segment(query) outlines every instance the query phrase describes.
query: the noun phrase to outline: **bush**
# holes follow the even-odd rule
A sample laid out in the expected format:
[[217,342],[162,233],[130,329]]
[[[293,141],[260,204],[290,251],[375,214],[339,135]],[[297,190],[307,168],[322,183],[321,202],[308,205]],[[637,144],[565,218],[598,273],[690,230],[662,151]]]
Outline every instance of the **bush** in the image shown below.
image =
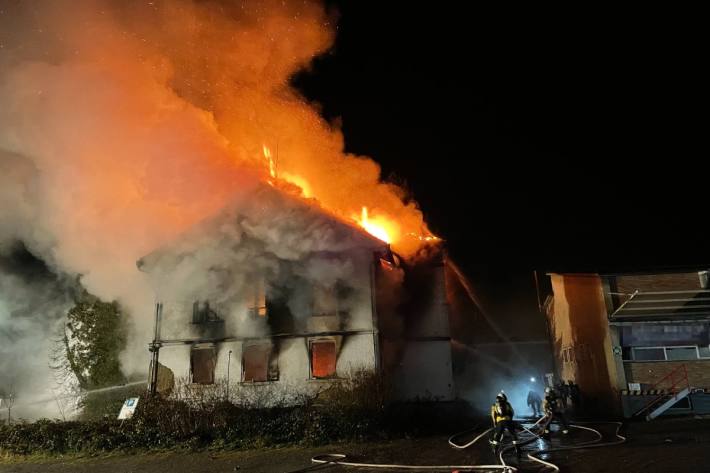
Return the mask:
[[37,422],[0,426],[0,454],[25,455],[38,453],[55,455],[68,453],[97,454],[111,451],[183,448],[243,448],[292,444],[304,444],[315,445],[343,440],[364,440],[394,436],[435,433],[438,427],[447,432],[455,430],[433,403],[387,404],[388,390],[381,380],[372,375],[362,374],[333,386],[311,401],[299,406],[278,406],[266,408],[245,407],[215,397],[197,402],[187,400],[152,398],[144,393],[133,418],[124,422],[116,420],[114,405],[111,418],[67,422],[43,420]]

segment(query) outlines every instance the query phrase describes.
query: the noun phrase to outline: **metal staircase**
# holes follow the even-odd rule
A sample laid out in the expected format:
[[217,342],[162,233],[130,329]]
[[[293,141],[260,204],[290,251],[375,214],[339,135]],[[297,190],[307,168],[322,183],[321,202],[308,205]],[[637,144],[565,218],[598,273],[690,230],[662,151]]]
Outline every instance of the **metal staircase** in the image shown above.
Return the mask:
[[690,388],[688,379],[686,366],[683,364],[672,371],[653,386],[652,391],[665,383],[671,383],[670,389],[666,389],[659,395],[634,414],[634,416],[644,416],[647,421],[653,420],[675,405],[679,401],[687,397],[690,393]]
[[646,415],[646,421],[651,420],[659,416],[674,405],[680,400],[688,396],[690,392],[690,388],[683,388],[682,390],[675,394],[667,396],[665,402],[663,402]]

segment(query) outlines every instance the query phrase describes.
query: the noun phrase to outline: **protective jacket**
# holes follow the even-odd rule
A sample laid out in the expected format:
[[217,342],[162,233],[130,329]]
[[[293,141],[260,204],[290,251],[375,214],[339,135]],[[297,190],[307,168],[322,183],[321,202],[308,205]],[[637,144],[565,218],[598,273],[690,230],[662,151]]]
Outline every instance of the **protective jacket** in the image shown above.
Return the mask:
[[551,396],[547,395],[543,402],[543,409],[546,414],[553,414],[561,412],[561,408],[559,398],[553,395]]
[[495,425],[502,421],[508,421],[512,420],[514,416],[514,412],[512,406],[506,401],[501,402],[493,404],[491,408],[491,416]]

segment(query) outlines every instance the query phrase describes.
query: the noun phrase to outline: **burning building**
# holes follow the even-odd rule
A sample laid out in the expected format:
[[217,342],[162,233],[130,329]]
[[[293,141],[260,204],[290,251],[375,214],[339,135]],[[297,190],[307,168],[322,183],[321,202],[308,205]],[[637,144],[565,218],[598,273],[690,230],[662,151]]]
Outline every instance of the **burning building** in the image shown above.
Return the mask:
[[[7,6],[0,17],[3,45],[0,60],[0,156],[3,167],[0,214],[0,249],[19,240],[51,269],[104,301],[118,301],[132,331],[121,357],[121,369],[128,377],[144,372],[144,344],[154,337],[161,362],[178,377],[200,386],[228,377],[246,387],[296,385],[288,392],[303,392],[358,368],[374,371],[400,367],[397,384],[407,396],[454,397],[451,375],[450,334],[441,256],[422,260],[419,251],[436,244],[417,205],[404,188],[381,180],[380,168],[372,159],[347,152],[342,131],[292,87],[292,78],[333,46],[336,20],[319,2],[269,0],[248,2],[209,2],[178,0],[170,2],[57,1],[37,5],[21,2]],[[36,350],[39,331],[27,329],[4,340],[8,353],[21,353],[33,363],[19,363],[12,376],[30,378],[46,388],[54,381],[45,361],[49,346]],[[31,284],[20,290],[7,284],[13,308],[3,313],[27,313],[36,318],[29,327],[47,327],[46,311],[33,308],[50,292]],[[151,337],[152,318],[145,311],[155,297],[161,304],[159,336]],[[63,295],[47,302],[60,321]]]
[[137,267],[147,273],[157,297],[156,336],[151,346],[160,364],[191,385],[209,385],[225,380],[252,396],[268,392],[268,402],[295,402],[302,396],[312,395],[332,382],[364,372],[385,372],[392,378],[397,396],[404,399],[423,398],[450,400],[454,398],[448,311],[441,253],[413,266],[404,264],[384,240],[370,234],[361,220],[359,226],[325,211],[314,201],[291,193],[265,182],[172,242],[140,259]]

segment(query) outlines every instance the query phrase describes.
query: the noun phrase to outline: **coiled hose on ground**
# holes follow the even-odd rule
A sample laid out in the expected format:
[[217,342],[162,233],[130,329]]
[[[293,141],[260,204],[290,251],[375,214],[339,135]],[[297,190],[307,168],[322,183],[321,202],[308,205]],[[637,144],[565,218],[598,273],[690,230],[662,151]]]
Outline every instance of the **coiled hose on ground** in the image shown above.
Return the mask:
[[[336,465],[362,469],[405,470],[432,471],[451,471],[455,470],[472,472],[477,471],[492,472],[515,473],[518,469],[506,463],[505,457],[510,453],[543,438],[532,430],[537,428],[542,432],[547,424],[547,417],[543,416],[528,428],[521,424],[522,430],[530,436],[521,440],[515,445],[511,443],[502,444],[498,450],[498,456],[499,464],[487,465],[417,465],[368,463],[349,461],[347,456],[343,454],[329,454],[319,455],[312,458],[312,466],[294,473],[304,472]],[[594,434],[594,439],[573,445],[548,448],[525,453],[529,460],[541,465],[549,471],[556,472],[560,471],[559,467],[553,463],[541,459],[540,456],[562,451],[586,448],[592,448],[616,445],[625,442],[626,438],[619,433],[622,424],[618,422],[595,422],[594,425],[603,424],[616,425],[614,441],[602,442],[603,436],[598,430],[576,424],[570,424],[571,428],[588,431]],[[452,435],[448,440],[449,445],[455,449],[462,450],[470,447],[488,435],[494,428],[489,428],[479,434],[472,440],[464,444],[455,443],[455,439],[471,433],[474,429]]]

